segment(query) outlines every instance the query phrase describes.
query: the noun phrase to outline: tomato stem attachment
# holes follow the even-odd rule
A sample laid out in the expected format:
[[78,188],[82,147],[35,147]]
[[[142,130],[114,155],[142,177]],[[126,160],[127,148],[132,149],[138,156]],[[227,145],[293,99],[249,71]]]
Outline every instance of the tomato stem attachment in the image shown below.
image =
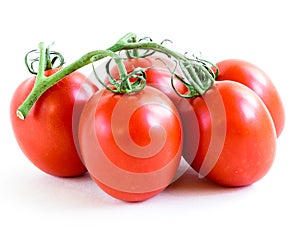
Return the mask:
[[[46,64],[45,70],[49,70],[54,68],[58,68],[62,67],[65,62],[64,61],[64,57],[58,52],[49,50],[51,45],[46,48],[45,57],[45,62],[46,60],[45,66]],[[25,55],[25,64],[29,72],[36,75],[38,71],[35,70],[35,64],[40,62],[40,56],[33,58],[28,58],[33,55],[40,52],[40,49],[35,49],[33,50],[32,50]]]
[[46,90],[43,83],[43,79],[45,78],[44,73],[46,65],[46,51],[47,51],[44,43],[42,41],[40,44],[39,42],[39,47],[40,53],[38,70],[35,83],[32,91],[31,92],[31,98],[27,98],[23,103],[17,110],[16,113],[19,118],[23,120],[25,119],[29,111],[35,102],[35,99],[39,98],[42,94]]
[[[101,52],[101,56],[106,55],[112,58],[108,62],[106,66],[106,70],[108,75],[108,79],[111,86],[109,86],[105,81],[101,80],[97,73],[93,63],[95,58],[97,59],[97,54],[91,58],[91,62],[93,67],[94,74],[99,83],[103,86],[108,90],[114,93],[120,93],[122,94],[127,93],[131,93],[136,92],[141,90],[145,87],[146,83],[146,75],[145,73],[146,69],[140,68],[136,68],[135,70],[128,74],[122,58],[117,54],[109,50]],[[119,73],[119,79],[115,79],[109,72],[109,65],[112,60],[114,60],[118,69]]]
[[[106,50],[97,50],[89,52],[67,66],[64,67],[52,75],[47,77],[43,74],[45,70],[58,59],[60,62],[59,66],[62,67],[64,61],[62,55],[55,55],[56,53],[49,50],[49,45],[47,49],[44,43],[39,43],[39,49],[40,55],[38,60],[34,58],[34,60],[39,62],[38,70],[37,74],[33,69],[33,63],[29,64],[26,60],[26,65],[30,72],[37,75],[35,84],[31,92],[25,100],[17,110],[17,116],[21,119],[25,119],[33,105],[44,92],[66,76],[79,69],[87,65],[107,57],[113,58],[118,67],[120,75],[120,80],[118,81],[109,76],[109,80],[114,87],[109,90],[115,90],[119,93],[125,93],[139,91],[145,86],[146,82],[145,69],[138,68],[128,75],[121,58],[117,53],[123,51],[132,51],[132,56],[137,56],[138,52],[137,51],[141,49],[146,50],[147,53],[152,54],[152,51],[156,52],[160,52],[176,60],[183,74],[182,80],[190,91],[190,93],[183,95],[179,94],[183,97],[190,97],[204,94],[214,83],[216,76],[207,64],[209,62],[195,58],[189,58],[185,55],[169,49],[161,44],[155,43],[149,38],[145,38],[138,42],[135,33],[128,33],[109,48]],[[179,76],[175,75],[175,70],[172,74],[172,79]],[[49,57],[52,53],[56,56],[52,59]],[[130,79],[138,79],[132,83]],[[108,88],[104,83],[100,80],[101,84]],[[24,58],[28,60],[28,55]],[[95,74],[98,80],[100,78]],[[214,66],[217,69],[216,65],[210,64]],[[94,65],[93,68],[95,72]]]

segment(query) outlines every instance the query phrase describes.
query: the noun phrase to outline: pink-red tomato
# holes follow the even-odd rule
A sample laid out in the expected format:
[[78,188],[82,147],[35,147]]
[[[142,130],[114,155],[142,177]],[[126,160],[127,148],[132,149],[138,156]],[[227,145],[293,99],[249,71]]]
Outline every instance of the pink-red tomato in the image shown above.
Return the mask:
[[182,105],[178,105],[179,112],[181,113],[184,132],[184,139],[183,156],[199,174],[200,177],[205,177],[210,180],[221,185],[228,186],[244,186],[249,185],[259,180],[268,172],[271,167],[275,157],[276,147],[276,133],[272,119],[266,107],[259,97],[251,90],[245,86],[239,83],[231,81],[219,81],[201,97],[195,97],[188,100],[184,100]]
[[167,96],[160,91],[154,88],[146,86],[144,89],[138,92],[129,94],[114,94],[105,89],[98,92],[90,99],[83,109],[79,126],[79,143],[83,159],[88,170],[91,176],[99,187],[107,193],[115,198],[126,201],[142,201],[154,196],[166,188],[171,182],[177,170],[182,152],[182,130],[180,118],[174,105]]
[[251,89],[262,99],[270,113],[274,122],[277,135],[278,136],[280,135],[284,127],[285,119],[285,114],[283,104],[279,94],[276,88],[273,83],[269,77],[264,71],[253,64],[243,60],[235,59],[228,59],[217,63],[219,70],[219,75],[217,78],[218,81],[227,80],[235,81],[243,84]]
[[[25,120],[19,119],[16,115],[16,111],[31,91],[37,78],[32,77],[24,81],[17,87],[11,100],[10,113],[11,121],[16,139],[21,149],[32,163],[41,170],[48,174],[61,177],[73,177],[85,173],[86,169],[82,162],[76,145],[77,141],[77,134],[79,118],[81,111],[84,105],[93,93],[97,91],[96,86],[90,82],[84,75],[78,72],[73,72],[46,91],[38,100],[34,105]],[[45,70],[45,75],[49,76],[55,73],[58,69]]]

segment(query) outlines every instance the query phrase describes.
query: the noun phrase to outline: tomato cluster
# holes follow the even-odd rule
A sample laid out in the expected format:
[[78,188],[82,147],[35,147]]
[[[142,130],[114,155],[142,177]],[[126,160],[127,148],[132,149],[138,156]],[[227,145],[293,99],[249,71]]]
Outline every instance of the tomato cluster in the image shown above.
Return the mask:
[[[185,159],[200,177],[204,177],[220,185],[233,187],[249,185],[259,180],[269,171],[275,158],[277,137],[281,134],[284,126],[284,110],[279,94],[267,75],[255,65],[239,60],[226,60],[217,64],[219,72],[216,76],[215,83],[204,95],[187,98],[182,98],[177,93],[186,94],[189,90],[185,84],[174,76],[165,65],[152,56],[137,58],[124,60],[125,69],[130,72],[137,68],[145,68],[146,85],[142,90],[132,93],[116,94],[105,88],[99,88],[90,80],[79,72],[74,72],[61,80],[45,92],[34,105],[25,120],[18,119],[15,112],[31,90],[35,82],[35,77],[26,80],[17,88],[12,98],[10,115],[12,124],[17,141],[20,147],[33,164],[46,173],[61,177],[72,177],[80,175],[88,171],[91,177],[102,190],[115,198],[130,202],[143,201],[158,194],[173,182],[181,160]],[[118,78],[118,69],[115,65],[110,70],[111,77]],[[53,69],[45,72],[46,75],[51,75],[60,69]]]

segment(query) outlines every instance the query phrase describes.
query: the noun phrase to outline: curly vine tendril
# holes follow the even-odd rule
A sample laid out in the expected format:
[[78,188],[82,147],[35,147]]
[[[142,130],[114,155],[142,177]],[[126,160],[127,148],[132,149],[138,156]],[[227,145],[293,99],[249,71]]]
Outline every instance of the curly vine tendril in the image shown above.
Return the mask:
[[[54,51],[50,51],[50,47],[49,45],[46,49],[45,58],[45,70],[62,67],[64,64],[64,57],[58,52]],[[39,49],[35,49],[30,51],[25,55],[25,64],[29,72],[35,75],[37,75],[38,71],[38,65],[40,61],[40,56],[38,56],[34,58],[29,58],[34,54],[40,54],[40,50]]]
[[[94,75],[101,85],[105,87],[108,90],[114,93],[132,93],[137,92],[143,89],[146,85],[146,75],[145,71],[149,68],[136,68],[132,72],[128,74],[124,65],[123,60],[119,55],[111,51],[103,51],[102,55],[106,55],[111,58],[106,64],[106,71],[109,82],[106,82],[101,79],[97,73],[94,63],[95,59],[97,59],[97,56],[93,56],[91,59]],[[119,73],[119,79],[115,79],[110,72],[109,67],[113,59],[117,66]]]
[[[167,48],[162,45],[165,41],[160,44],[155,43],[149,38],[144,38],[142,42],[136,42],[128,41],[126,46],[123,47],[123,50],[132,49],[144,49],[151,50],[155,52],[160,52],[166,54],[169,58],[173,57],[177,61],[183,76],[174,75],[175,71],[169,71],[174,74],[172,74],[171,82],[174,82],[174,78],[177,78],[183,82],[189,90],[189,93],[185,94],[179,94],[182,97],[190,97],[202,95],[209,89],[213,86],[215,80],[218,73],[218,69],[217,66],[208,61],[200,59],[200,58],[193,56],[193,58],[190,58],[183,54],[178,53]],[[216,71],[215,73],[212,67],[213,67]],[[178,94],[177,90],[174,91]]]

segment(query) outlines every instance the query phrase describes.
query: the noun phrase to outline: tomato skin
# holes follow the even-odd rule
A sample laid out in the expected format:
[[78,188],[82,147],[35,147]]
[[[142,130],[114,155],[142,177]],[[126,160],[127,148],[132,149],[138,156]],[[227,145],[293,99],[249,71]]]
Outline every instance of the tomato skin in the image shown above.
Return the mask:
[[162,93],[158,90],[151,87],[145,87],[143,90],[132,94],[114,94],[106,90],[102,90],[96,93],[88,102],[83,109],[79,126],[79,142],[82,155],[87,168],[92,178],[100,188],[113,197],[125,201],[133,202],[145,200],[156,195],[168,186],[171,182],[176,172],[181,157],[182,149],[182,141],[181,122],[177,110],[170,100]]
[[[274,161],[276,149],[276,133],[272,119],[268,111],[262,101],[253,91],[241,84],[231,81],[222,81],[217,83],[202,97],[196,97],[189,100],[190,111],[185,110],[180,110],[182,118],[185,139],[183,151],[183,155],[190,164],[194,170],[198,172],[200,177],[204,177],[220,185],[233,187],[250,185],[262,178],[270,169]],[[196,121],[190,119],[191,111],[195,116]],[[198,129],[198,136],[195,130]],[[190,131],[194,128],[194,132]]]
[[279,137],[284,127],[285,121],[285,113],[283,104],[279,94],[276,88],[271,80],[267,74],[259,68],[253,64],[243,60],[235,59],[228,59],[217,63],[220,72],[218,78],[217,76],[217,81],[228,80],[235,81],[240,83],[250,88],[262,99],[270,113],[274,122],[277,135]]
[[[15,91],[11,99],[10,112],[11,123],[13,128],[16,139],[22,151],[35,166],[44,172],[51,175],[61,177],[73,177],[85,173],[86,169],[80,158],[76,145],[77,132],[80,113],[84,105],[92,94],[97,90],[96,86],[89,82],[85,76],[78,72],[74,72],[63,79],[46,91],[33,106],[25,120],[19,119],[16,115],[16,110],[29,94],[32,89],[36,79],[35,77],[30,78],[22,82]],[[44,75],[49,76],[59,70],[57,69],[46,70]]]

